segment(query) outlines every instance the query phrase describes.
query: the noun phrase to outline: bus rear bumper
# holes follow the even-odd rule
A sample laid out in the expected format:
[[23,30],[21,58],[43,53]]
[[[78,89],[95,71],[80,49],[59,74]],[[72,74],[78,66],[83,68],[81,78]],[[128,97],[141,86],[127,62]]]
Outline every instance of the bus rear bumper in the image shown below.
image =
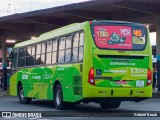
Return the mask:
[[150,86],[146,86],[148,87],[138,88],[111,88],[95,87],[89,87],[83,88],[86,90],[83,90],[83,98],[131,98],[129,99],[136,98],[151,98],[152,96],[152,87]]

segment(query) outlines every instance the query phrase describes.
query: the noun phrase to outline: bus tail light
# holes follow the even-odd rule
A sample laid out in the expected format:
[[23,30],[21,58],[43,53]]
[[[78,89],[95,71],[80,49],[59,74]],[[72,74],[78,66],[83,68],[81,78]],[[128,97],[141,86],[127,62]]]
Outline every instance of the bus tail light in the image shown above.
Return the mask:
[[152,73],[150,69],[148,69],[148,73],[147,82],[147,86],[151,84],[152,84]]
[[94,68],[91,68],[89,72],[88,78],[88,82],[92,85],[95,85],[94,74]]

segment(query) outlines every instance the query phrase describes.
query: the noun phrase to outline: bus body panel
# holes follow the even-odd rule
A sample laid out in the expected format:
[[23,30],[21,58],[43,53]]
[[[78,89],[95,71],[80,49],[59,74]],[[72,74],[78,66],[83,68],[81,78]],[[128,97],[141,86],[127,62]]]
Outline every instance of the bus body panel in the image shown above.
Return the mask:
[[[54,96],[53,98],[54,91],[53,93],[53,86],[55,82],[55,81],[59,81],[63,89],[64,101],[67,101],[74,102],[79,100],[82,99],[82,64],[74,64],[73,67],[70,63],[70,65],[63,65],[56,67],[55,65],[54,67],[48,66],[44,68],[45,67],[41,67],[26,69],[22,69],[13,76],[12,75],[11,81],[13,81],[16,83],[11,83],[10,82],[12,91],[10,89],[10,95],[18,96],[17,95],[17,89],[18,87],[17,84],[19,80],[22,84],[24,89],[24,96],[29,97],[41,99],[46,99],[53,100]],[[18,76],[17,78],[14,76]],[[80,71],[81,69],[81,73]]]
[[[148,69],[150,69],[153,73],[151,55],[152,52],[149,39],[148,30],[147,31],[147,44],[145,49],[140,51],[127,51],[109,50],[99,49],[95,44],[93,38],[89,38],[86,40],[89,40],[85,43],[86,55],[85,57],[84,55],[84,64],[85,68],[83,80],[83,95],[84,99],[91,98],[100,98],[113,97],[117,98],[121,97],[146,98],[152,97],[152,83],[148,86],[146,86]],[[89,71],[92,67],[94,68],[94,72],[96,80],[95,79],[96,86],[92,85],[88,83],[88,77]],[[122,62],[124,62],[126,63],[121,65],[117,66],[118,63],[112,63],[112,66],[111,64],[112,60],[114,62],[113,58],[118,60],[116,62],[120,62],[119,58],[124,59]],[[137,84],[136,81],[143,81],[144,86],[138,86],[138,82]],[[125,57],[129,58],[129,62],[125,62]],[[91,31],[91,30],[88,24],[88,28],[86,28],[86,30]],[[90,32],[84,32],[87,33],[89,37],[90,36]],[[85,59],[89,58],[89,60]],[[98,72],[100,72],[100,76],[99,74]],[[119,72],[118,74],[115,72]]]
[[145,87],[147,82],[148,66],[148,61],[149,63],[148,56],[126,56],[113,55],[109,56],[105,55],[93,55],[94,66],[95,72],[95,78],[96,86],[103,87]]
[[75,102],[78,101],[82,99],[82,84],[83,70],[83,63],[74,63],[73,65],[72,63],[73,69],[72,68],[73,72],[72,76],[73,80],[73,84],[72,82],[73,86],[72,85],[73,88],[73,99],[71,99]]
[[17,87],[18,84],[17,77],[18,72],[16,73],[10,77],[10,85],[9,94],[15,96],[17,96],[17,90],[18,92]]

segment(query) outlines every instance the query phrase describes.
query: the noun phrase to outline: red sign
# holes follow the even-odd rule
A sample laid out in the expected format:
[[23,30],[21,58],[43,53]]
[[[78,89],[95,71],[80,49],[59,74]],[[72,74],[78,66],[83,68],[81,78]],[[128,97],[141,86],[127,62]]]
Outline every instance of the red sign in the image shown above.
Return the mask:
[[94,26],[95,38],[96,45],[100,48],[119,49],[132,49],[132,34],[131,27],[125,26]]

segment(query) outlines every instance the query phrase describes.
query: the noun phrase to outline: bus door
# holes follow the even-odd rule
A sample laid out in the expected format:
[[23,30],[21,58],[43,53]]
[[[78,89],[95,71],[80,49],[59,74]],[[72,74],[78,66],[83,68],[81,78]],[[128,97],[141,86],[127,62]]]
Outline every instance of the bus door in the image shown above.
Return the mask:
[[[13,52],[12,51],[10,57],[11,55],[11,62],[12,60],[11,64],[11,68],[10,75],[13,76],[17,70],[17,66],[18,56],[18,49],[14,49]],[[17,81],[17,79],[14,75],[14,78],[12,77],[11,76],[12,80],[10,78],[10,84],[9,82],[10,86],[10,94],[12,95],[16,95],[17,94],[16,90],[17,92],[17,85],[16,87]]]

